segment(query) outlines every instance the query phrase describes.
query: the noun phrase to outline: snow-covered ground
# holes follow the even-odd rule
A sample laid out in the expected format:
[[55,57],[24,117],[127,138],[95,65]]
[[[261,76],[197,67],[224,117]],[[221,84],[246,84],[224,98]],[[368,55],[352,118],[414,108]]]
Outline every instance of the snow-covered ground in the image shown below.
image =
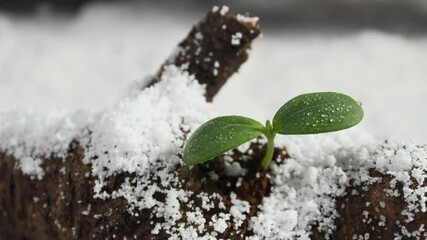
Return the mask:
[[[217,111],[222,114],[239,114],[255,118],[261,121],[272,117],[277,109],[286,101],[299,94],[314,91],[337,91],[345,93],[361,101],[365,110],[365,118],[361,125],[380,139],[391,138],[404,141],[415,140],[421,143],[427,143],[427,113],[424,106],[427,102],[427,36],[407,37],[401,35],[369,30],[354,32],[321,32],[290,30],[266,31],[263,38],[256,40],[249,60],[241,69],[223,88],[215,100]],[[87,108],[97,110],[110,106],[126,95],[131,84],[153,73],[189,30],[189,26],[198,21],[201,16],[197,13],[187,14],[169,12],[152,6],[135,7],[127,6],[93,5],[88,7],[76,18],[61,18],[53,16],[40,16],[33,18],[20,18],[2,13],[0,17],[0,110],[21,107],[47,110],[56,107],[67,107],[72,109]]]

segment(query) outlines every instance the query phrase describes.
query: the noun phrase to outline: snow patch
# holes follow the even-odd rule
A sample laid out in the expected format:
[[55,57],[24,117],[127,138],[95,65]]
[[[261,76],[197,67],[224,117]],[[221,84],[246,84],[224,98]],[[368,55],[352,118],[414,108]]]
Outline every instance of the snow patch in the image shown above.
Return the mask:
[[[391,197],[396,196],[398,181],[403,187],[403,197],[409,206],[400,213],[406,216],[406,222],[413,221],[415,212],[427,212],[427,187],[423,185],[427,177],[427,146],[419,146],[415,144],[405,144],[393,142],[380,143],[374,142],[358,142],[352,146],[346,145],[344,140],[341,146],[335,144],[337,139],[342,139],[342,134],[334,135],[329,134],[313,138],[323,138],[316,145],[308,143],[308,145],[312,150],[309,154],[304,156],[305,152],[298,148],[306,148],[307,144],[299,145],[298,138],[291,139],[288,143],[290,155],[295,157],[286,160],[284,164],[280,165],[272,164],[272,174],[271,179],[272,191],[269,197],[264,198],[263,204],[259,206],[259,213],[250,220],[250,227],[256,235],[252,239],[294,239],[298,237],[302,239],[310,239],[311,226],[316,224],[318,229],[327,236],[335,230],[334,220],[338,217],[336,198],[346,195],[346,189],[351,182],[355,186],[366,186],[361,190],[368,191],[370,185],[375,183],[380,179],[370,176],[370,171],[374,170],[393,177],[389,189],[385,189]],[[384,227],[387,222],[386,216],[379,215],[378,227]],[[368,211],[364,211],[364,219],[368,224],[372,221]],[[415,233],[408,232],[407,237],[423,233],[424,229]],[[380,208],[386,208],[385,202],[378,202]],[[358,191],[351,193],[358,195]],[[368,208],[371,203],[365,204]],[[329,145],[324,145],[327,141]],[[395,223],[400,227],[400,223]]]
[[[96,125],[91,129],[92,133],[89,140],[89,144],[84,161],[92,164],[92,175],[99,177],[99,184],[103,185],[106,177],[123,172],[134,173],[140,176],[148,173],[149,169],[161,161],[165,163],[174,165],[181,162],[177,156],[180,152],[183,145],[184,135],[190,129],[194,129],[208,119],[210,108],[203,97],[204,87],[185,71],[173,66],[167,66],[164,70],[159,83],[142,91],[141,94],[124,99],[113,107],[101,113]],[[162,183],[167,184],[171,180],[163,173]],[[97,190],[102,187],[97,185]],[[101,196],[101,191],[96,193]]]
[[246,23],[249,23],[253,25],[257,24],[259,20],[259,17],[250,17],[239,14],[237,14],[237,17],[236,17],[238,21]]
[[223,5],[220,11],[220,14],[223,15],[224,15],[229,11],[229,7],[224,5],[224,7]]
[[58,109],[48,113],[40,111],[18,110],[4,111],[0,113],[0,151],[12,156],[17,159],[17,165],[25,174],[42,179],[44,175],[44,170],[39,166],[42,162],[41,158],[50,156],[62,158],[65,157],[70,143],[75,139],[80,139],[82,146],[86,143],[83,139],[89,135],[88,126],[92,124],[94,119],[94,114],[87,111],[80,111],[74,112],[64,109]]
[[243,37],[242,33],[238,32],[234,34],[230,37],[232,37],[231,41],[231,45],[236,46],[240,45],[242,37]]
[[39,159],[34,159],[30,157],[24,157],[19,160],[19,163],[18,163],[21,170],[24,174],[29,175],[33,177],[38,177],[36,178],[40,180],[43,178],[44,174],[44,172],[40,165],[43,162]]

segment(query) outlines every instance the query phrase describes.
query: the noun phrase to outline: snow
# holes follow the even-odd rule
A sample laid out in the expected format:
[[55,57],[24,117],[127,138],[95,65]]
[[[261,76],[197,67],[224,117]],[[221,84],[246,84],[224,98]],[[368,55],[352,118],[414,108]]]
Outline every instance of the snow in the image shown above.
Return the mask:
[[26,174],[41,180],[44,176],[44,172],[40,165],[42,162],[41,158],[51,155],[55,157],[65,157],[70,144],[75,139],[82,139],[81,144],[85,144],[85,139],[89,134],[87,127],[91,124],[94,118],[94,114],[87,111],[72,111],[64,109],[57,109],[49,112],[29,110],[14,110],[4,111],[0,113],[0,151],[13,156],[18,160],[18,167]]
[[[200,239],[214,239],[207,230],[207,225],[213,224],[204,218],[205,213],[216,207],[220,209],[217,223],[213,223],[217,232],[223,232],[229,226],[223,222],[232,218],[237,229],[243,222],[249,210],[249,203],[236,198],[236,194],[232,195],[230,213],[221,203],[223,198],[217,194],[196,193],[184,190],[175,170],[184,164],[179,156],[182,152],[184,136],[192,131],[213,116],[211,104],[207,103],[204,96],[205,87],[201,85],[183,68],[170,65],[164,67],[160,82],[141,91],[136,91],[113,106],[100,112],[86,115],[79,112],[71,112],[58,115],[56,111],[42,115],[22,113],[6,112],[1,115],[4,123],[0,129],[0,149],[17,158],[19,167],[24,174],[42,179],[44,174],[39,157],[50,156],[64,156],[70,142],[75,139],[86,150],[83,162],[91,165],[91,175],[95,177],[94,198],[106,199],[122,197],[127,200],[129,213],[138,217],[138,210],[151,209],[151,215],[165,220],[165,222],[157,223],[152,230],[153,234],[163,230],[174,238],[181,236],[204,236]],[[111,192],[103,190],[110,177],[129,172],[136,175],[132,178],[127,177],[119,187]],[[185,212],[186,220],[194,225],[188,226],[179,223],[184,217],[181,208],[185,204],[189,210]],[[189,197],[194,194],[203,202],[198,207]],[[165,197],[164,201],[160,201],[154,197],[154,193],[162,193]],[[91,215],[90,204],[80,214],[87,216]],[[244,174],[245,170],[239,167],[239,169],[231,170],[231,174]],[[188,133],[184,133],[181,129],[188,129]],[[65,198],[62,191],[60,197]],[[60,172],[66,172],[64,167]]]
[[217,219],[213,225],[214,226],[214,230],[220,233],[224,232],[226,230],[227,226],[226,222],[224,221],[226,220],[221,219]]
[[74,112],[64,109],[58,109],[49,112],[49,117],[46,117],[47,113],[43,111],[23,110],[17,110],[3,111],[0,115],[0,133],[0,150],[11,154],[17,158],[21,158],[33,156],[36,157],[44,155],[47,153],[53,153],[58,157],[64,157],[71,141],[75,138],[84,136],[88,134],[87,130],[82,127],[92,122],[92,113],[85,111],[78,111]]
[[391,157],[390,162],[390,166],[398,170],[408,170],[412,168],[412,165],[410,153],[405,150],[400,149],[400,150],[397,151],[394,156]]
[[[137,173],[139,175],[147,174],[147,170],[153,162],[161,160],[171,164],[179,162],[176,156],[181,150],[183,143],[183,133],[181,129],[193,129],[209,119],[210,106],[206,104],[203,96],[204,88],[191,76],[176,67],[168,66],[161,77],[161,81],[154,86],[146,89],[136,96],[126,98],[111,108],[101,113],[96,125],[92,128],[88,147],[84,161],[92,164],[92,174],[100,177],[101,185],[104,178],[119,172]],[[166,178],[162,179],[165,185],[171,180]]]
[[233,218],[235,225],[234,224],[235,229],[238,229],[246,218],[246,214],[249,213],[250,206],[248,202],[237,199],[237,195],[236,194],[232,192],[230,195],[231,202],[233,205],[230,210],[230,213]]
[[250,17],[239,14],[238,13],[236,17],[238,21],[243,22],[250,23],[254,25],[258,23],[259,19],[258,17]]
[[24,157],[20,159],[18,165],[21,170],[24,174],[28,175],[34,178],[35,177],[40,180],[43,178],[44,174],[44,172],[40,165],[43,162],[39,159],[34,159],[30,157]]
[[[345,133],[328,134],[324,136],[318,135],[312,137],[319,139],[318,146],[312,143],[307,144],[314,149],[310,152],[299,149],[307,145],[291,144],[292,139],[288,140],[288,151],[292,158],[286,160],[285,164],[272,166],[273,174],[271,178],[273,185],[271,196],[265,198],[256,217],[250,220],[251,226],[257,237],[269,239],[294,239],[297,235],[303,239],[309,239],[310,225],[316,222],[320,230],[325,233],[330,233],[335,229],[334,220],[337,216],[335,201],[336,197],[345,196],[345,190],[351,181],[358,185],[368,186],[378,181],[375,177],[371,177],[369,173],[372,169],[384,174],[393,176],[389,189],[384,190],[393,193],[396,189],[396,183],[400,182],[403,186],[403,197],[409,206],[400,213],[406,216],[408,222],[413,220],[414,212],[426,212],[427,196],[427,187],[423,185],[427,176],[424,172],[427,168],[427,146],[421,146],[414,144],[404,144],[396,142],[381,143],[365,141],[353,143],[353,147],[341,141],[345,135],[356,136],[357,132],[349,131]],[[379,226],[385,226],[387,219],[381,214]],[[369,214],[366,210],[364,214],[367,223],[371,222]],[[328,142],[329,146],[319,148],[322,140]],[[387,164],[380,165],[376,164],[378,160],[383,161],[388,159]],[[379,207],[386,208],[385,202],[379,202]],[[335,158],[334,164],[327,161],[331,158]],[[341,147],[334,144],[342,142]],[[302,155],[293,155],[294,151]],[[303,153],[310,153],[304,157]],[[366,202],[367,207],[371,204]]]
[[227,176],[242,176],[246,175],[247,171],[247,169],[241,167],[241,166],[239,163],[232,161],[232,158],[228,156],[226,156],[225,159],[224,164],[225,162],[224,174]]
[[227,6],[222,6],[220,12],[221,15],[225,15],[229,10],[229,7]]
[[[408,205],[402,213],[408,222],[412,221],[416,212],[427,212],[427,187],[423,186],[426,180],[427,158],[427,146],[404,142],[412,138],[427,142],[427,130],[423,125],[427,120],[427,113],[420,108],[420,103],[427,101],[425,78],[427,71],[423,64],[427,61],[427,41],[425,37],[409,38],[393,34],[370,31],[327,35],[301,32],[270,34],[254,44],[250,59],[224,88],[213,105],[205,103],[202,87],[185,70],[172,66],[167,67],[159,83],[140,92],[135,90],[143,81],[132,85],[133,91],[126,90],[130,83],[145,74],[154,72],[168,52],[185,34],[193,19],[178,19],[173,29],[165,16],[134,14],[129,17],[128,12],[99,7],[91,7],[76,20],[59,22],[46,27],[46,18],[32,22],[3,16],[1,23],[0,60],[0,151],[12,155],[18,160],[17,167],[25,174],[35,179],[42,179],[44,175],[42,160],[44,156],[64,157],[71,141],[78,140],[86,152],[84,161],[92,166],[92,176],[97,178],[94,197],[101,199],[123,197],[127,200],[130,214],[136,214],[137,210],[151,208],[153,215],[166,219],[166,223],[158,223],[152,231],[156,233],[162,229],[173,236],[189,239],[213,239],[228,228],[227,221],[233,221],[238,228],[247,217],[250,203],[237,199],[235,192],[230,195],[232,205],[228,212],[222,201],[222,196],[197,193],[203,205],[198,207],[188,197],[195,193],[184,191],[174,170],[183,164],[180,158],[184,135],[180,129],[195,130],[199,125],[214,115],[213,106],[221,113],[251,116],[257,119],[270,118],[286,100],[302,92],[329,91],[344,92],[364,102],[365,118],[361,125],[343,132],[308,136],[294,136],[278,137],[276,145],[286,147],[291,157],[284,164],[271,164],[272,192],[259,207],[258,214],[248,222],[255,235],[250,239],[309,239],[310,224],[317,223],[319,229],[327,234],[334,230],[334,221],[337,216],[335,198],[343,195],[350,182],[368,187],[379,180],[369,175],[371,168],[394,177],[387,192],[391,198],[400,194],[395,187],[400,183],[403,187],[403,196]],[[116,191],[109,193],[102,190],[109,178],[124,172],[136,174],[134,179],[127,178]],[[132,34],[139,27],[154,28],[144,20],[158,18],[156,29],[163,29],[170,35],[178,38],[165,38],[163,31],[152,31],[152,35]],[[244,176],[248,171],[228,158],[224,174],[232,176]],[[112,35],[109,30],[92,32],[102,24],[125,28]],[[202,215],[216,206],[223,211],[210,219],[204,219]],[[183,219],[182,204],[190,208],[185,214],[192,227],[177,223]],[[405,236],[422,236],[425,232],[423,224],[415,233],[404,230]],[[240,44],[241,33],[235,33],[230,45]],[[157,192],[164,194],[166,200],[162,202],[152,196]],[[211,10],[226,14],[228,7],[215,7]],[[120,19],[120,26],[108,17],[110,12]],[[159,184],[150,181],[150,174],[158,174]],[[258,19],[239,16],[240,21],[254,22]],[[397,137],[400,141],[378,141],[385,137]],[[47,111],[56,105],[72,108]],[[384,226],[388,219],[381,215],[379,225]],[[90,204],[81,214],[90,216]],[[14,109],[23,106],[33,107],[33,110]],[[365,221],[371,221],[371,216],[364,212]],[[219,176],[212,172],[209,177],[216,180]],[[96,109],[98,111],[76,110],[80,108]],[[385,202],[379,202],[379,208],[386,208]],[[353,236],[357,239],[366,239],[370,236]],[[247,149],[249,145],[245,144],[238,149]],[[153,49],[153,44],[164,46]],[[214,62],[215,69],[221,64]],[[81,64],[83,58],[88,64]],[[91,17],[93,12],[98,18]]]
[[219,7],[217,6],[213,6],[212,8],[212,12],[214,12],[214,13],[218,11],[219,9]]
[[238,32],[234,34],[233,33],[231,41],[231,45],[236,46],[240,45],[240,42],[243,35],[241,34],[243,33]]
[[[307,183],[307,178],[311,178],[314,176],[307,176],[310,172],[305,171],[308,164],[304,159],[289,159],[282,167],[272,166],[274,174],[271,181],[274,185],[270,197],[265,198],[257,216],[251,219],[251,223],[255,234],[269,239],[292,239],[296,236],[301,236],[302,239],[308,239],[310,232],[308,228],[313,221],[318,221],[320,230],[329,231],[334,226],[333,222],[337,214],[335,207],[335,200],[333,196],[340,196],[345,193],[347,177],[344,171],[340,168],[335,166],[325,168],[317,167],[318,177],[312,184]],[[289,220],[288,216],[292,217]]]

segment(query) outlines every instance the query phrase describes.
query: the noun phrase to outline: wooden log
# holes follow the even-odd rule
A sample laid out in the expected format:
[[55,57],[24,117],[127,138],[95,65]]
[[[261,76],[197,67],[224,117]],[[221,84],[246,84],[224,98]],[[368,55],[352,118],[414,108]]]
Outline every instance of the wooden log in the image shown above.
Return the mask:
[[250,48],[252,40],[260,34],[260,30],[256,22],[246,21],[239,21],[233,14],[227,13],[222,14],[218,11],[212,11],[205,17],[203,21],[193,27],[189,34],[178,46],[176,53],[172,58],[165,62],[154,78],[148,85],[149,87],[160,80],[160,76],[165,65],[174,64],[174,65],[184,67],[190,74],[194,74],[197,80],[202,84],[206,84],[206,100],[211,101],[225,83],[240,67],[248,58],[248,49]]
[[[90,175],[91,165],[83,163],[84,149],[75,141],[70,143],[66,157],[61,159],[49,156],[43,157],[41,166],[45,173],[43,179],[39,180],[30,178],[15,167],[17,162],[14,157],[5,153],[0,153],[0,239],[103,239],[133,237],[140,239],[162,239],[166,236],[162,233],[152,236],[149,214],[140,213],[142,217],[138,218],[127,213],[127,202],[122,198],[102,200],[94,198],[94,184],[95,178]],[[258,25],[251,22],[239,21],[234,14],[215,11],[210,11],[204,19],[193,28],[189,34],[179,45],[180,50],[173,59],[168,60],[164,65],[173,64],[186,68],[188,72],[195,75],[198,81],[206,85],[206,99],[211,100],[229,77],[233,74],[248,57],[247,51],[252,40],[260,33]],[[123,182],[125,175],[120,175],[109,178],[108,188],[113,188]],[[150,82],[149,87],[157,82],[162,71],[162,67],[156,77]],[[237,32],[239,39],[239,44],[232,44]]]

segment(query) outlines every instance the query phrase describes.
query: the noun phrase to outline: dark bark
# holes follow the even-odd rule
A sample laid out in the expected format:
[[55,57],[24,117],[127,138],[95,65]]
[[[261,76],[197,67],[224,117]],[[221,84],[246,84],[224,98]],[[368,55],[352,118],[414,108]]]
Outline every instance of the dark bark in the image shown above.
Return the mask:
[[[163,233],[155,236],[151,235],[151,222],[157,220],[149,217],[148,210],[141,211],[139,219],[127,213],[127,204],[123,198],[102,200],[93,198],[94,179],[90,176],[91,166],[83,163],[84,149],[76,142],[70,143],[67,157],[60,159],[48,156],[43,159],[42,167],[45,173],[42,180],[32,179],[15,167],[16,161],[13,157],[4,153],[0,153],[0,239],[106,239],[127,237],[132,239],[135,235],[140,239],[161,239],[165,237]],[[257,25],[239,22],[234,15],[228,13],[224,15],[217,13],[209,12],[205,18],[201,21],[179,45],[182,50],[174,59],[165,63],[180,66],[188,63],[188,71],[195,76],[202,83],[206,84],[206,99],[211,100],[225,82],[239,67],[247,58],[247,51],[251,42],[260,32]],[[108,188],[113,189],[120,185],[123,180],[124,176],[120,175],[109,178]],[[237,32],[242,33],[241,45],[231,46],[232,35]],[[195,40],[197,32],[202,32],[203,38],[200,43]],[[219,61],[218,74],[213,74],[215,61]],[[162,67],[157,76],[150,85],[155,83],[161,73]],[[203,61],[207,57],[211,57],[211,62]],[[224,24],[226,29],[221,29]]]
[[[202,84],[206,84],[206,99],[210,102],[231,75],[238,71],[239,67],[248,59],[248,50],[253,39],[255,39],[260,33],[259,27],[255,24],[242,22],[238,21],[235,16],[229,13],[222,15],[218,12],[209,12],[205,18],[198,24],[194,26],[188,36],[179,44],[177,53],[162,66],[157,75],[149,84],[148,87],[158,81],[164,65],[173,64],[180,66],[185,66],[190,74],[194,74],[197,80]],[[236,45],[232,45],[232,36],[237,33],[242,33],[240,44]],[[216,61],[219,65],[215,67]]]
[[[359,239],[368,235],[370,239],[395,239],[395,234],[399,234],[404,239],[417,239],[416,236],[408,237],[405,231],[412,232],[417,231],[424,223],[424,230],[427,223],[427,213],[423,212],[415,212],[413,221],[407,222],[407,216],[402,215],[402,211],[407,208],[408,205],[403,196],[403,187],[401,183],[396,183],[396,189],[400,192],[400,197],[393,197],[388,195],[384,190],[389,189],[393,177],[376,171],[371,170],[370,175],[381,179],[381,181],[368,186],[353,186],[346,189],[346,196],[338,198],[336,204],[338,212],[340,216],[336,221],[337,230],[332,235],[331,239],[351,239],[355,236]],[[321,233],[316,231],[311,239],[325,239]],[[423,236],[425,229],[421,234],[418,239],[426,239]],[[354,190],[358,194],[351,194]],[[425,181],[423,186],[427,185],[427,181]]]

